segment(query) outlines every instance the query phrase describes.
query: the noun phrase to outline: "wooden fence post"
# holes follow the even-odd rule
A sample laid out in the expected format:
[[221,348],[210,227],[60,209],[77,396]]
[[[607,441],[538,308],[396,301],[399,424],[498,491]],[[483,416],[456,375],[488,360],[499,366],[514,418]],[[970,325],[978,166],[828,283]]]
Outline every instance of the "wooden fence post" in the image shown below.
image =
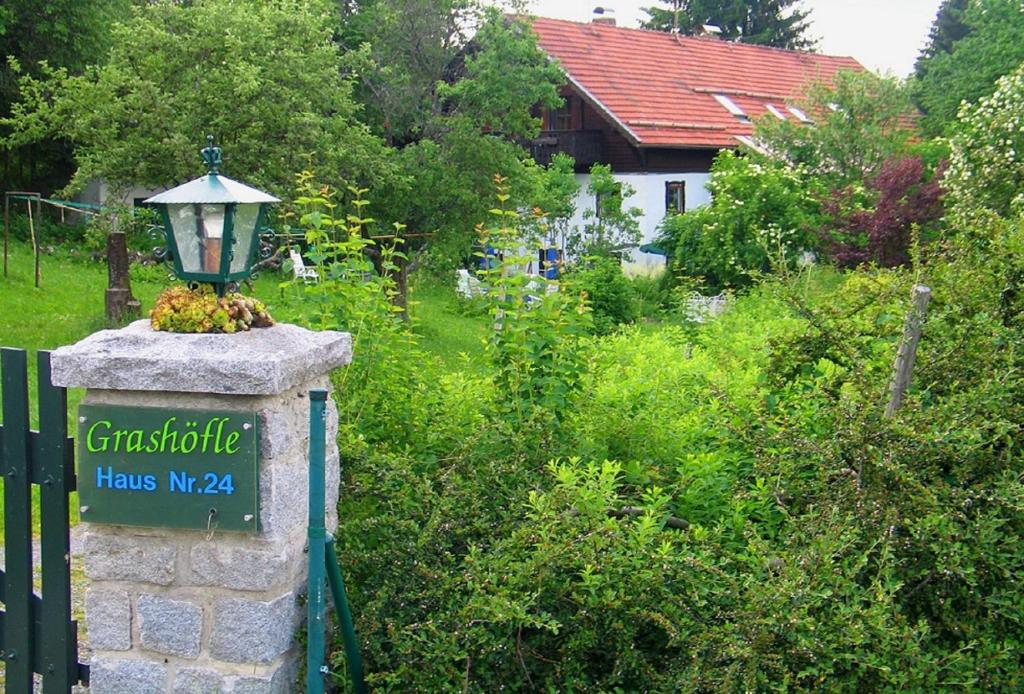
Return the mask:
[[884,417],[891,417],[901,405],[904,396],[910,384],[916,357],[917,346],[922,333],[923,325],[931,295],[931,290],[925,285],[914,285],[912,292],[912,307],[907,316],[894,365],[894,370],[890,398],[884,413]]
[[125,233],[119,231],[117,212],[111,216],[111,229],[107,236],[108,287],[105,294],[106,319],[113,323],[119,323],[128,317],[137,317],[140,313],[140,303],[132,296],[129,273],[129,260]]

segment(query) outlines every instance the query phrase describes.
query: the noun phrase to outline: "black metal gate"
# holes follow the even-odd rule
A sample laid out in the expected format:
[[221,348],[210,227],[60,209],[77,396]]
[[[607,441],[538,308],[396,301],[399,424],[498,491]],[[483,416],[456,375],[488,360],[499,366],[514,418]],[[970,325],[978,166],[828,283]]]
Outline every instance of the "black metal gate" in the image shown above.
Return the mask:
[[[0,650],[5,666],[5,691],[17,694],[33,691],[34,672],[42,677],[43,693],[69,692],[75,683],[88,684],[88,667],[78,662],[77,624],[71,617],[69,494],[75,490],[73,439],[67,437],[67,399],[65,389],[50,385],[50,352],[38,352],[38,391],[39,431],[30,430],[27,361],[25,350],[0,349],[3,424],[0,428],[0,473],[3,477],[5,571],[0,572],[0,600],[5,605],[0,615]],[[42,590],[38,596],[33,590],[33,485],[38,485]]]

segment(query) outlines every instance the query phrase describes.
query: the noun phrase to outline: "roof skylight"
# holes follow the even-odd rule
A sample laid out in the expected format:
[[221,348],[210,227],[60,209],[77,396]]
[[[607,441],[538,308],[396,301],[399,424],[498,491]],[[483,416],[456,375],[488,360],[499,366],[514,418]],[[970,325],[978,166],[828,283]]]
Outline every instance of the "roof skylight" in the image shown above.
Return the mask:
[[773,104],[768,103],[770,104],[766,104],[766,107],[769,112],[781,120],[787,120],[786,115],[777,107]]
[[749,118],[745,112],[727,96],[719,94],[713,94],[713,96],[719,104],[723,106],[730,113],[738,118],[742,122],[749,123]]
[[799,120],[805,123],[809,123],[813,121],[801,110],[794,106],[788,106],[787,109]]

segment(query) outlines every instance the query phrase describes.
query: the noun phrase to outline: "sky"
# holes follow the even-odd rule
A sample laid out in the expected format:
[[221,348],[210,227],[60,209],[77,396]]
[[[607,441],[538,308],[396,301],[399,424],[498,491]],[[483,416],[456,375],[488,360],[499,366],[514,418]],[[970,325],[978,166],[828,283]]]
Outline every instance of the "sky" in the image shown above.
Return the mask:
[[[880,73],[906,77],[912,72],[914,63],[927,38],[941,0],[803,0],[802,7],[811,11],[809,35],[818,39],[818,51],[831,55],[852,56],[868,68]],[[540,16],[585,21],[591,21],[593,9],[598,6],[612,9],[619,26],[636,27],[646,16],[640,8],[651,6],[667,6],[650,0],[531,0],[531,12]]]

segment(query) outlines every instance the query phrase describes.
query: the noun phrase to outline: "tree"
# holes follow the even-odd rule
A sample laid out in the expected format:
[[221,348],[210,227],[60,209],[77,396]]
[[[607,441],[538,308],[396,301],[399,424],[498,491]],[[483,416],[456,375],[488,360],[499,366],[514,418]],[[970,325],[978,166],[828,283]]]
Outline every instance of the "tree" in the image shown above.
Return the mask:
[[1000,79],[993,94],[963,108],[951,140],[952,151],[947,179],[953,220],[967,229],[977,228],[982,232],[986,222],[995,217],[1013,218],[1024,214],[1024,131],[1021,125],[1024,120],[1024,63],[1011,74]]
[[587,256],[607,257],[636,245],[641,237],[639,219],[644,212],[639,208],[624,206],[636,192],[631,185],[615,180],[609,165],[595,164],[591,167],[587,190],[596,199],[596,209],[585,210],[583,214],[585,224],[579,235],[572,235],[567,245],[569,250],[578,255]]
[[[940,135],[955,122],[962,101],[972,103],[994,91],[996,82],[1000,77],[1009,73],[1024,61],[1024,7],[1019,0],[971,0],[963,15],[966,32],[961,39],[951,41],[949,50],[939,50],[946,43],[930,44],[917,65],[917,76],[911,86],[916,105],[925,113],[921,126],[927,134]],[[933,30],[934,35],[939,29],[938,21],[943,17],[941,11]],[[945,20],[947,24],[954,20]]]
[[250,0],[205,0],[189,3],[161,0],[136,9],[128,19],[112,28],[112,48],[108,61],[77,76],[65,68],[45,67],[41,79],[24,73],[19,81],[22,96],[5,123],[13,131],[7,142],[15,144],[62,136],[73,144],[77,167],[69,189],[81,189],[89,180],[103,178],[116,187],[171,185],[194,178],[200,170],[196,152],[206,133],[213,133],[225,151],[225,172],[282,195],[290,191],[295,173],[312,165],[331,181],[378,182],[392,175],[384,145],[358,122],[351,82],[341,77],[342,59],[332,39],[332,7],[325,1],[281,0],[272,4]]
[[869,178],[863,189],[869,202],[865,207],[858,204],[859,191],[852,186],[832,191],[822,205],[827,216],[821,232],[832,258],[841,267],[856,267],[865,263],[875,262],[883,267],[896,267],[909,263],[915,227],[919,235],[943,215],[941,179],[943,168],[930,177],[920,156],[897,156],[883,162],[878,173]]
[[821,182],[800,167],[795,167],[778,160],[759,161],[757,157],[741,156],[730,150],[724,150],[715,158],[708,187],[712,195],[712,204],[678,215],[669,215],[663,222],[659,243],[669,251],[673,266],[689,276],[702,278],[708,287],[715,290],[749,284],[754,273],[770,271],[773,262],[795,264],[804,252],[814,247],[814,230],[820,223]]
[[348,0],[339,3],[339,26],[336,40],[346,55],[350,68],[357,76],[357,97],[364,105],[364,121],[390,145],[399,146],[430,136],[430,120],[438,105],[434,88],[482,20],[482,9],[479,0]]
[[971,30],[965,19],[965,14],[971,0],[943,0],[932,26],[929,35],[928,43],[919,56],[915,64],[915,76],[921,78],[926,74],[930,60],[940,54],[947,54],[952,53],[954,44],[964,38]]
[[[101,63],[110,45],[110,27],[113,21],[128,12],[131,0],[5,0],[0,10],[0,118],[9,117],[12,105],[19,100],[19,71],[37,77],[42,75],[41,63],[66,69],[72,74],[80,74],[87,65]],[[71,155],[66,143],[56,140],[45,140],[24,146],[3,148],[3,156],[0,165],[0,189],[50,190],[64,183],[71,170]]]
[[[430,90],[407,89],[412,57],[400,44],[396,53],[389,37],[391,29],[374,28],[373,36],[380,34],[381,46],[366,45],[358,52],[373,59],[372,79],[380,83],[367,85],[363,96],[372,99],[375,93],[389,95],[389,113],[401,115],[402,128],[390,128],[390,140],[397,149],[397,161],[413,183],[409,188],[394,187],[375,199],[374,217],[381,220],[406,222],[411,233],[431,234],[430,249],[439,266],[448,270],[458,259],[468,255],[475,240],[474,224],[487,218],[487,210],[493,206],[493,177],[497,172],[506,177],[513,205],[532,206],[538,183],[537,169],[519,142],[530,139],[539,131],[540,121],[534,114],[535,106],[555,106],[560,100],[556,89],[563,80],[562,72],[538,47],[536,37],[526,22],[504,16],[494,8],[481,11],[475,37],[456,52],[452,46],[421,49],[424,54],[438,56],[451,51],[450,60],[434,59],[432,77],[426,74],[417,79],[430,82]],[[416,7],[417,0],[404,0],[384,13],[371,4],[366,9],[372,16],[398,22]],[[447,31],[428,31],[412,43],[428,43],[449,35]],[[468,2],[448,5],[457,15],[468,11]],[[407,248],[417,253],[425,247],[421,237]],[[399,121],[388,116],[378,126]]]
[[685,35],[699,34],[703,24],[713,24],[722,29],[722,38],[748,43],[790,49],[812,49],[815,42],[804,35],[809,27],[808,19],[810,12],[799,8],[801,0],[667,0],[668,9],[655,7],[643,8],[650,18],[641,24],[645,28],[668,32],[675,28]]
[[803,167],[809,173],[819,177],[832,189],[863,182],[878,172],[883,162],[906,151],[914,133],[911,116],[913,108],[905,91],[895,80],[881,78],[869,72],[839,71],[831,84],[817,83],[810,86],[800,107],[815,120],[812,127],[793,119],[781,120],[771,116],[761,119],[756,126],[755,138],[772,157],[782,159],[792,166]]

